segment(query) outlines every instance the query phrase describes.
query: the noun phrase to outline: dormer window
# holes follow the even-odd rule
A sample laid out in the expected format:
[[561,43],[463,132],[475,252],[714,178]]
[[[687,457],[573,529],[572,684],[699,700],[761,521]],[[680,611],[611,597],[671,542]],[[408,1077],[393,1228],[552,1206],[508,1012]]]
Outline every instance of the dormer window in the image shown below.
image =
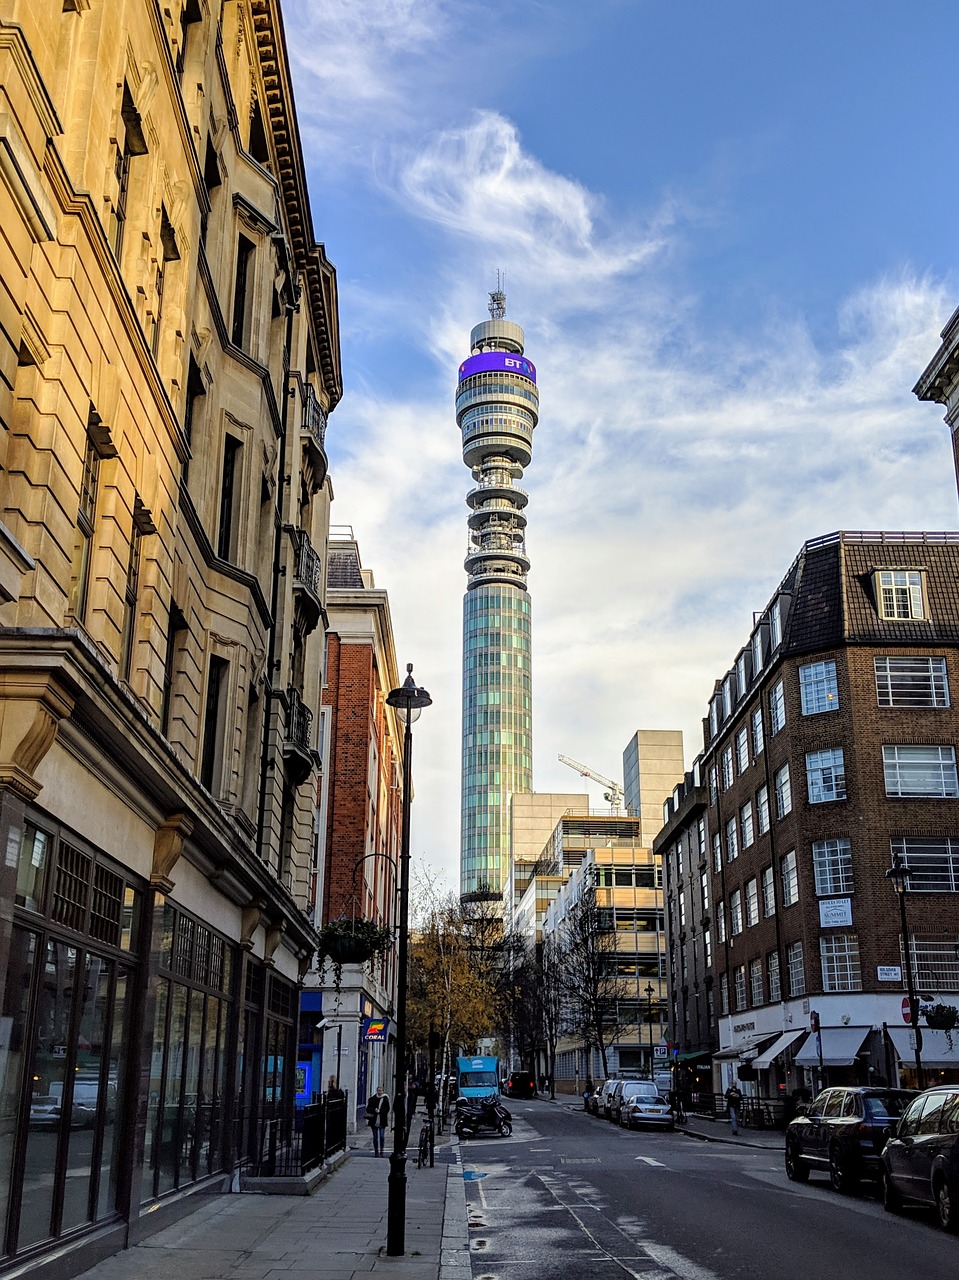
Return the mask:
[[878,570],[875,575],[876,583],[876,596],[880,617],[884,619],[895,620],[926,619],[927,614],[924,606],[923,591],[923,572],[914,570]]

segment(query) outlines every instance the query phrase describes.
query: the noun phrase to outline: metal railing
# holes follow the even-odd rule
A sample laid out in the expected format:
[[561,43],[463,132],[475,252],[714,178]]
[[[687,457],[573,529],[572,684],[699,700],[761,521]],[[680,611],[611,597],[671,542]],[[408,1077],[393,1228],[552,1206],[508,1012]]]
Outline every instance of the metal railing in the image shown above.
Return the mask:
[[[766,1097],[744,1096],[739,1107],[739,1123],[743,1128],[765,1129],[784,1128],[787,1122],[786,1101],[778,1097]],[[723,1120],[728,1113],[724,1095],[715,1093],[699,1092],[692,1094],[691,1099],[686,1102],[685,1109],[689,1115],[700,1115],[713,1119]]]
[[306,705],[298,691],[291,686],[288,691],[289,708],[285,733],[286,740],[305,750],[309,750],[311,745],[310,739],[313,714],[312,710]]
[[319,595],[321,576],[321,565],[320,556],[312,546],[308,536],[304,533],[301,537],[295,560],[294,577],[295,583],[304,586],[315,595]]
[[322,451],[325,447],[325,433],[327,425],[327,417],[320,404],[317,396],[312,386],[307,385],[303,409],[303,428]]
[[322,1100],[281,1116],[262,1116],[253,1121],[247,1116],[237,1117],[238,1134],[247,1134],[251,1147],[241,1161],[247,1174],[254,1177],[293,1177],[307,1174],[335,1152],[345,1149],[347,1132],[347,1097]]

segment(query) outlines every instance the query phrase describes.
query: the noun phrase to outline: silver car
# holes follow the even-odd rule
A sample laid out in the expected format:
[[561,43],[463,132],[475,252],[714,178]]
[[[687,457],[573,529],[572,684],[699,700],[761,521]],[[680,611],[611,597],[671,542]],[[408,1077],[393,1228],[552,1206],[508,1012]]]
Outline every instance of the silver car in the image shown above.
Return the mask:
[[640,1082],[645,1087],[632,1092],[623,1108],[623,1124],[630,1129],[643,1126],[652,1126],[671,1131],[675,1129],[675,1116],[652,1082]]

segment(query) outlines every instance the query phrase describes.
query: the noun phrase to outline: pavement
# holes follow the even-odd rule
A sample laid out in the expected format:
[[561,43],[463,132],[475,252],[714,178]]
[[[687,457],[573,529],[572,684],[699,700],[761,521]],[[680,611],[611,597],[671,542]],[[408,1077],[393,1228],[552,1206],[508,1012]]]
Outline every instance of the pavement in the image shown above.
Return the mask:
[[[400,1257],[386,1256],[388,1158],[373,1158],[370,1131],[365,1128],[348,1137],[348,1148],[330,1174],[309,1197],[248,1193],[198,1197],[200,1206],[183,1219],[87,1271],[77,1280],[358,1280],[370,1277],[393,1280],[471,1280],[465,1183],[458,1139],[449,1135],[437,1137],[434,1168],[417,1169],[415,1156],[407,1161],[406,1252]],[[693,1115],[678,1129],[695,1139],[763,1149],[783,1150],[783,1132],[741,1128],[738,1135],[731,1134],[728,1121]],[[582,1110],[582,1101],[569,1095],[558,1095],[553,1102],[569,1110]]]
[[248,1193],[202,1197],[200,1207],[181,1220],[87,1271],[79,1280],[355,1280],[379,1277],[395,1280],[471,1280],[465,1188],[457,1138],[437,1138],[434,1168],[417,1169],[415,1155],[407,1163],[407,1184],[405,1256],[386,1256],[387,1182],[389,1159],[372,1157],[370,1129],[349,1136],[346,1157],[309,1197]]

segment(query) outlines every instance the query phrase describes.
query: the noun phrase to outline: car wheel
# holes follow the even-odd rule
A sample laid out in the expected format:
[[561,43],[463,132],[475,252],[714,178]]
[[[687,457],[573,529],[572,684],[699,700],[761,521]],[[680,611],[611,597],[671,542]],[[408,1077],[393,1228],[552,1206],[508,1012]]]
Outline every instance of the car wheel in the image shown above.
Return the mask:
[[903,1200],[901,1194],[894,1184],[888,1170],[884,1170],[882,1179],[883,1195],[883,1205],[885,1210],[890,1213],[897,1214],[901,1212],[903,1207]]
[[788,1179],[795,1182],[807,1182],[809,1177],[809,1169],[801,1160],[798,1152],[795,1143],[787,1143],[785,1150],[785,1170]]
[[939,1223],[943,1230],[952,1233],[959,1231],[959,1190],[955,1185],[951,1185],[946,1178],[941,1177],[935,1188],[936,1207]]
[[511,1136],[513,1131],[511,1123],[507,1121],[502,1121],[499,1130],[500,1136],[507,1137]]
[[834,1146],[829,1152],[829,1174],[832,1187],[835,1191],[841,1194],[851,1194],[856,1188],[858,1184],[858,1178],[848,1157],[842,1152],[841,1148]]

